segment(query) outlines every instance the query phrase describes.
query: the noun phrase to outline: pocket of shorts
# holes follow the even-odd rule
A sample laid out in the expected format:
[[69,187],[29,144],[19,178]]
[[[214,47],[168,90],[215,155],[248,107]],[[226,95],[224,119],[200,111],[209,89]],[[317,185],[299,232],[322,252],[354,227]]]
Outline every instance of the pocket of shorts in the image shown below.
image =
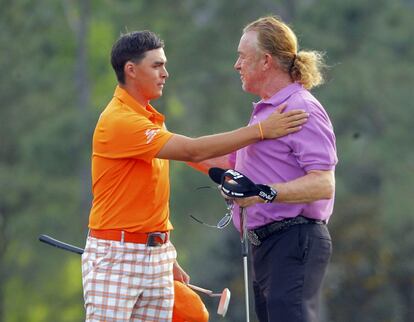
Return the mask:
[[326,236],[323,236],[319,237],[313,237],[314,243],[318,250],[316,255],[318,259],[322,262],[328,262],[330,259],[332,252],[332,243],[331,239],[324,237]]
[[111,260],[112,255],[113,243],[110,241],[99,241],[97,247],[97,251],[96,251],[94,260],[92,262],[93,269],[98,270],[98,272],[100,268],[108,267],[109,265],[113,264],[113,260]]
[[305,233],[302,228],[304,227],[300,224],[298,231],[298,246],[299,256],[298,256],[302,263],[306,262],[309,252],[311,245],[311,239],[308,233]]

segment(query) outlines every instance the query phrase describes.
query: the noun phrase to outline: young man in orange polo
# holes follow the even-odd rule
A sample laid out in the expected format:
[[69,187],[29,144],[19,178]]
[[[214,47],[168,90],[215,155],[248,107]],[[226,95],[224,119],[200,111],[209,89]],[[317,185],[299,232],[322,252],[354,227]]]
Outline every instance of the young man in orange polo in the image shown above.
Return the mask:
[[90,231],[82,259],[82,270],[84,294],[87,321],[171,321],[174,293],[173,279],[188,282],[189,278],[176,261],[176,252],[169,239],[169,231],[173,228],[169,220],[169,160],[197,162],[223,155],[264,139],[276,138],[297,131],[306,120],[307,114],[299,110],[282,113],[284,106],[279,107],[274,113],[260,123],[224,133],[196,138],[191,138],[169,132],[164,125],[164,116],[150,105],[150,101],[160,97],[168,75],[162,41],[151,31],[141,31],[122,35],[112,48],[111,59],[118,81],[114,96],[102,113],[97,123],[93,138],[92,165],[92,179],[93,201],[89,222]]

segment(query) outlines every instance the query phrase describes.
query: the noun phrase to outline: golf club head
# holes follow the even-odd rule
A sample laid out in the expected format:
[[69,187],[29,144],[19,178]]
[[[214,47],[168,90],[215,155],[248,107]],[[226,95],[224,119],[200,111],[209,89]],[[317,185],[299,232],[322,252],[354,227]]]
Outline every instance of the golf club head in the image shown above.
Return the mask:
[[222,180],[222,177],[226,170],[224,169],[219,168],[215,167],[211,167],[208,172],[209,176],[215,183],[220,184],[221,184]]
[[241,173],[235,170],[231,169],[223,169],[214,167],[209,169],[209,176],[213,181],[221,186],[221,191],[227,196],[233,198],[241,198],[253,196],[258,195],[260,191],[255,183],[254,184],[251,180]]
[[216,183],[220,185],[220,188],[223,194],[231,198],[242,198],[254,196],[258,196],[267,202],[273,202],[277,195],[277,192],[271,187],[267,185],[261,184],[256,184],[246,176],[240,172],[232,169],[224,169],[213,167],[208,172],[211,179]]
[[226,315],[230,299],[231,295],[231,293],[229,289],[227,288],[225,288],[222,293],[218,307],[217,312],[217,314],[222,316],[223,317]]

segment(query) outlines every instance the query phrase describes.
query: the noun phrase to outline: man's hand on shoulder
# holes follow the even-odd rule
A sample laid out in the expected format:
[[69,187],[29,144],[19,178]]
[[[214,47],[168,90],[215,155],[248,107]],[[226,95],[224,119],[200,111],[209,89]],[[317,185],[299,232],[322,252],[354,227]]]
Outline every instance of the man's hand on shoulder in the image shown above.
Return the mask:
[[303,124],[307,122],[309,116],[310,115],[303,110],[295,109],[287,112],[283,112],[287,106],[287,103],[282,103],[284,104],[279,105],[276,109],[266,120],[262,121],[260,125],[262,130],[264,139],[272,139],[281,137],[291,133],[297,132],[301,129]]

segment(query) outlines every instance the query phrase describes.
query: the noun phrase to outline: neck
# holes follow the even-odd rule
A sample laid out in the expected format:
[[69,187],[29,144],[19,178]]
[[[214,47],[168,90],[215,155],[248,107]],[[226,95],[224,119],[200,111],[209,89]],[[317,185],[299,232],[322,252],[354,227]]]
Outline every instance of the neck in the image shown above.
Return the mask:
[[126,91],[127,91],[129,95],[133,97],[138,103],[144,107],[146,107],[150,102],[150,100],[144,97],[135,87],[128,83],[122,84],[119,83],[118,85]]
[[267,74],[269,75],[266,79],[262,84],[263,84],[261,88],[260,94],[259,96],[264,100],[270,98],[282,89],[289,85],[293,83],[293,81],[291,77],[288,73],[282,72],[278,73]]

